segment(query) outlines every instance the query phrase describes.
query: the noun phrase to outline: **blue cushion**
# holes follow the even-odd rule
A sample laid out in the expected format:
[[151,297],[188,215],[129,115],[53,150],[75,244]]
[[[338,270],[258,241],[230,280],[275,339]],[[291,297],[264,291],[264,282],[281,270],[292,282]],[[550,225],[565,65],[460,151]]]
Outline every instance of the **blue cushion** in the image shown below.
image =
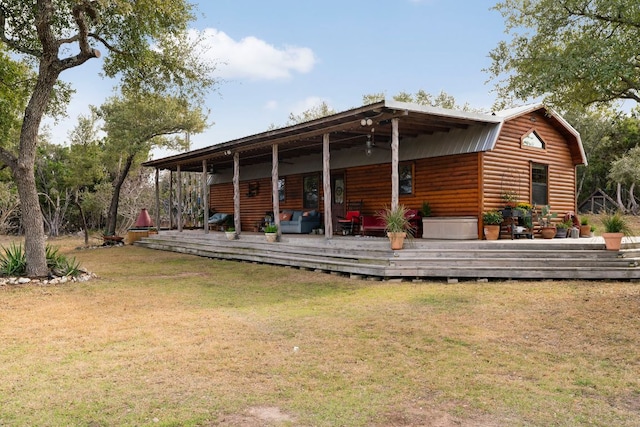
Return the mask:
[[216,213],[209,217],[208,222],[211,223],[216,223],[226,219],[229,214],[223,213]]

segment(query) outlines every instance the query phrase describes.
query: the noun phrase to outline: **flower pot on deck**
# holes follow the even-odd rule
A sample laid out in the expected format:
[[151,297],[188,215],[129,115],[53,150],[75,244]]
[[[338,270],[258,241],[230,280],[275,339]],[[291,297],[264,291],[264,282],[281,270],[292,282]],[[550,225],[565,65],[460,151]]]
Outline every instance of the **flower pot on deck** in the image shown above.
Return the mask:
[[266,241],[272,243],[277,241],[278,235],[277,233],[265,233],[265,235]]
[[624,233],[602,233],[602,237],[603,237],[605,242],[605,246],[607,250],[619,251],[621,247],[621,243]]
[[491,225],[485,225],[484,228],[484,233],[486,240],[498,240],[500,232],[500,225],[493,225],[489,224]]
[[403,247],[404,241],[406,237],[406,233],[404,232],[388,232],[387,235],[389,238],[392,251],[393,250],[401,250]]
[[556,233],[556,228],[554,227],[542,227],[541,230],[541,234],[542,238],[547,239],[551,239],[555,237]]

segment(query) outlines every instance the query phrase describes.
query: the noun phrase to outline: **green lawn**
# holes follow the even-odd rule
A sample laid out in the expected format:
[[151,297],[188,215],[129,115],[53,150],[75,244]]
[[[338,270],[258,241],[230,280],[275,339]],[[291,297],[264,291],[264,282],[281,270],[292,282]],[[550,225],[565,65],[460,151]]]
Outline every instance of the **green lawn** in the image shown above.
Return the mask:
[[28,285],[0,287],[0,425],[75,426],[266,426],[425,426],[639,426],[640,420],[640,286],[633,282],[462,282],[458,284],[360,281],[328,274],[252,264],[220,261],[131,247],[74,251],[74,242],[63,240],[59,244],[99,278],[88,282],[50,287]]

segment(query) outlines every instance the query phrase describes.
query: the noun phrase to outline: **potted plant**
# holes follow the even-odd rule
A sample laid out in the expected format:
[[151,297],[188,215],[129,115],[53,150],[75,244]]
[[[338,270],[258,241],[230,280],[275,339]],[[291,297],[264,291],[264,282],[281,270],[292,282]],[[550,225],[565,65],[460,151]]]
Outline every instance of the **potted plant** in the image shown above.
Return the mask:
[[590,237],[591,231],[591,225],[589,225],[587,217],[582,217],[580,221],[580,237]]
[[379,217],[382,221],[390,241],[392,251],[393,250],[399,250],[403,248],[404,241],[407,236],[412,237],[414,231],[407,217],[408,209],[402,205],[399,205],[395,208],[385,208],[379,215]]
[[429,202],[425,201],[423,201],[422,206],[420,211],[420,215],[423,217],[427,217],[431,216],[431,212],[432,210],[430,205]]
[[237,239],[237,234],[234,227],[228,227],[227,229],[226,227],[225,233],[227,240],[233,240]]
[[556,227],[556,233],[555,238],[565,238],[567,237],[569,228],[572,226],[572,223],[569,219],[568,221],[564,221],[557,224]]
[[276,242],[278,237],[278,229],[277,225],[273,224],[270,224],[265,227],[264,231],[266,240],[269,242]]
[[556,233],[556,227],[552,224],[551,220],[557,216],[557,213],[552,213],[549,204],[542,207],[540,216],[541,234],[543,238],[548,239],[555,237]]
[[605,246],[607,250],[620,250],[622,238],[626,235],[630,235],[630,230],[627,221],[619,211],[612,214],[606,214],[602,219],[602,221],[605,231],[601,234],[605,241]]
[[501,212],[496,210],[491,210],[483,213],[483,227],[486,240],[496,240],[499,238],[500,230],[500,226],[503,221],[503,217]]
[[518,195],[516,191],[512,190],[504,190],[501,195],[501,199],[502,199],[506,208],[512,208],[516,206],[517,205]]

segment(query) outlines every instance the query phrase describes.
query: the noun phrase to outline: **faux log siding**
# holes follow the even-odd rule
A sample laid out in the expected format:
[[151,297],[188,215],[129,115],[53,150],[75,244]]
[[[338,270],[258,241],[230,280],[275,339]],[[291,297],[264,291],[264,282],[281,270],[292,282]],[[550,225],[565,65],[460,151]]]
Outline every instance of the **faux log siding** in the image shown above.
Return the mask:
[[[576,183],[575,168],[567,142],[563,136],[548,123],[544,115],[536,114],[534,123],[530,119],[531,115],[527,115],[505,123],[495,149],[483,155],[484,210],[501,207],[503,203],[501,196],[502,192],[508,190],[516,190],[519,195],[519,201],[530,202],[530,166],[531,162],[548,165],[549,181],[548,185],[549,203],[553,211],[562,214],[568,211],[575,211],[575,187]],[[532,130],[536,131],[546,145],[544,150],[521,147],[521,138]],[[509,176],[519,177],[519,185],[515,188],[504,188]]]
[[[430,203],[433,216],[453,216],[470,215],[474,216],[478,214],[478,185],[477,180],[479,168],[478,157],[475,153],[456,156],[447,156],[413,161],[414,166],[413,195],[400,195],[400,203],[409,208],[420,209],[424,200]],[[391,199],[391,164],[383,164],[353,168],[346,171],[346,196],[348,200],[362,200],[364,214],[374,214],[381,209],[390,205]]]
[[[272,210],[271,177],[256,180],[244,181],[240,182],[241,229],[245,231],[253,231],[256,223],[264,218],[265,213]],[[280,209],[302,209],[303,203],[302,175],[294,175],[279,177],[285,179],[285,200],[280,202]],[[217,212],[233,213],[233,183],[217,184],[210,187],[210,207]],[[248,197],[249,185],[259,183],[259,189],[258,194],[252,197]],[[323,209],[321,205],[319,209]]]
[[[414,194],[400,196],[400,203],[409,208],[420,209],[424,200],[431,205],[433,216],[475,216],[479,213],[477,182],[479,166],[477,153],[468,155],[448,156],[414,161]],[[363,214],[374,214],[391,203],[391,164],[383,164],[353,168],[345,171],[346,200],[363,200]],[[272,209],[270,177],[261,179],[240,182],[241,228],[246,231],[253,231],[255,224],[263,218],[265,213]],[[303,175],[291,175],[285,177],[285,200],[280,202],[280,209],[301,209],[303,205]],[[233,186],[231,182],[210,187],[210,208],[218,212],[233,212]],[[249,184],[259,183],[259,193],[253,197],[247,197]],[[324,207],[321,202],[320,211]]]

